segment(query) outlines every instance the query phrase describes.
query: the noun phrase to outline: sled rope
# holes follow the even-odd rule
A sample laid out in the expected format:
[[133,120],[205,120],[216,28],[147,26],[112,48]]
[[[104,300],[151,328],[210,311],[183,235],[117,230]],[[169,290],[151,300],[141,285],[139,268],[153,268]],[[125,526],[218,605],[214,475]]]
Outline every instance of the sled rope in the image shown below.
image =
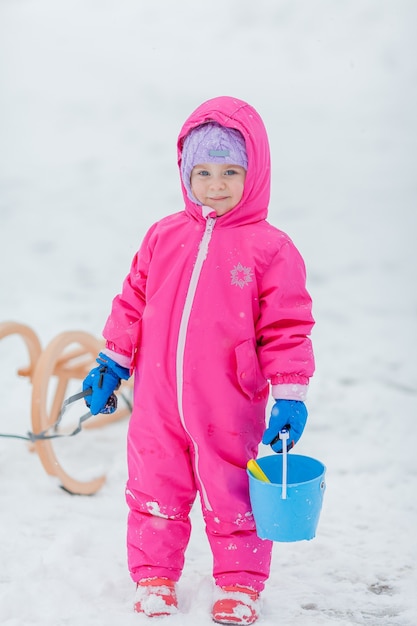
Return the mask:
[[57,433],[53,434],[47,434],[52,429],[56,430],[59,425],[68,406],[72,403],[86,396],[91,394],[91,389],[80,392],[71,396],[64,401],[57,419],[54,424],[53,424],[46,429],[36,434],[30,431],[26,435],[6,434],[0,434],[1,437],[14,438],[35,442],[39,440],[44,440],[63,437],[71,437],[80,432],[82,427],[82,423],[92,416],[90,411],[80,417],[77,427],[75,428],[73,432],[64,434]]
[[[60,433],[48,434],[52,429],[56,431],[68,406],[74,402],[91,394],[91,389],[87,389],[69,397],[64,401],[57,419],[54,424],[53,424],[46,429],[36,434],[30,431],[26,435],[8,434],[0,433],[0,437],[9,438],[14,438],[34,442],[41,440],[46,440],[67,437],[71,437],[79,433],[82,429],[82,424],[93,415],[90,410],[79,418],[77,427],[71,433]],[[123,394],[121,394],[123,398],[131,411],[132,408],[131,404]]]

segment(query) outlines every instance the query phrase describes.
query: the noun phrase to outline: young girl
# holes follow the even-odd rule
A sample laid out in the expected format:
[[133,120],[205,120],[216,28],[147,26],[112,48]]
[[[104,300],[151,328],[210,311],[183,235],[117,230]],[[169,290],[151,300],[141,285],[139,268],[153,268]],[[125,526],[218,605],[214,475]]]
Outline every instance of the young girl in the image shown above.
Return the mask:
[[[270,192],[270,156],[266,131],[258,113],[249,104],[231,97],[218,97],[201,104],[185,123],[178,138],[178,157],[185,209],[152,225],[135,257],[121,293],[116,296],[103,333],[107,345],[97,360],[99,364],[84,381],[84,389],[92,389],[87,401],[93,414],[113,410],[113,391],[134,372],[134,404],[128,432],[128,478],[126,494],[129,511],[127,536],[129,571],[137,586],[134,609],[151,617],[177,612],[176,584],[180,577],[191,529],[189,515],[198,491],[212,555],[215,590],[212,617],[219,624],[253,624],[259,615],[259,596],[269,575],[272,543],[257,537],[249,497],[246,461],[256,457],[260,439],[278,452],[283,450],[278,432],[286,425],[290,430],[291,448],[301,435],[307,416],[304,400],[314,365],[309,334],[314,323],[311,312],[311,300],[305,288],[305,268],[301,256],[287,235],[266,222]],[[269,425],[265,432],[265,412],[270,385],[275,402]]]

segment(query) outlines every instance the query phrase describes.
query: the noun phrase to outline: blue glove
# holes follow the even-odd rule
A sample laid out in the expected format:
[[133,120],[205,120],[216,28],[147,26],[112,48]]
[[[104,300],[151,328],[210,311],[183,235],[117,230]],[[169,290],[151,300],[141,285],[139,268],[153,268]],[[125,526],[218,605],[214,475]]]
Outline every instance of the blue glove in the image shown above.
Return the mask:
[[122,379],[126,380],[130,377],[130,373],[128,369],[121,366],[101,352],[96,360],[99,366],[92,369],[83,382],[83,391],[91,389],[91,393],[84,398],[86,404],[90,409],[91,413],[94,415],[101,413],[107,414],[115,411],[117,407],[117,399],[114,392],[120,385]]
[[283,428],[287,428],[289,432],[289,437],[286,450],[290,450],[295,445],[302,435],[306,422],[308,413],[304,402],[300,401],[279,399],[275,401],[271,411],[271,415],[268,428],[266,429],[262,438],[262,443],[266,445],[270,445],[273,451],[278,453],[282,453],[282,441],[279,437],[279,433]]

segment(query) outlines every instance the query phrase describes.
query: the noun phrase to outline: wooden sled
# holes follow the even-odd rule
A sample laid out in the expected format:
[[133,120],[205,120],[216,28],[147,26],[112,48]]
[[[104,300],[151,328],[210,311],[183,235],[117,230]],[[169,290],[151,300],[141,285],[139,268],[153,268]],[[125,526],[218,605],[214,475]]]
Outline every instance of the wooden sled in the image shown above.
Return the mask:
[[[18,335],[23,339],[29,354],[29,365],[18,369],[18,375],[29,377],[32,383],[31,414],[32,429],[35,436],[53,427],[57,421],[71,381],[82,381],[91,369],[96,365],[95,358],[103,347],[103,342],[92,335],[82,331],[67,331],[59,334],[42,350],[40,342],[35,332],[28,326],[14,322],[2,322],[0,326],[0,340],[11,335]],[[58,478],[63,488],[72,494],[91,495],[97,492],[106,480],[105,474],[89,480],[80,480],[73,477],[65,470],[59,460],[55,449],[57,439],[51,439],[36,439],[32,445],[47,473]],[[131,411],[127,403],[122,401],[122,406],[113,414],[102,414],[92,417],[83,424],[83,429],[97,428],[126,417]],[[119,400],[121,395],[130,395],[132,385],[132,380],[123,382],[117,393]]]

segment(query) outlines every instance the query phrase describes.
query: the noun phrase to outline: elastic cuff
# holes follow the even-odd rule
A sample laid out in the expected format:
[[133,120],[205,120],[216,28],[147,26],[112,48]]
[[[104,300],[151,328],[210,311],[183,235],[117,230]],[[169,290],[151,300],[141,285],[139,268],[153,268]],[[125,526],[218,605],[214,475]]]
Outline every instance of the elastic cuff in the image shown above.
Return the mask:
[[278,384],[272,386],[272,395],[275,400],[282,399],[288,400],[305,401],[307,396],[308,385],[294,384]]
[[102,353],[110,358],[119,365],[130,370],[131,364],[131,359],[127,356],[116,352],[107,348],[102,349]]

